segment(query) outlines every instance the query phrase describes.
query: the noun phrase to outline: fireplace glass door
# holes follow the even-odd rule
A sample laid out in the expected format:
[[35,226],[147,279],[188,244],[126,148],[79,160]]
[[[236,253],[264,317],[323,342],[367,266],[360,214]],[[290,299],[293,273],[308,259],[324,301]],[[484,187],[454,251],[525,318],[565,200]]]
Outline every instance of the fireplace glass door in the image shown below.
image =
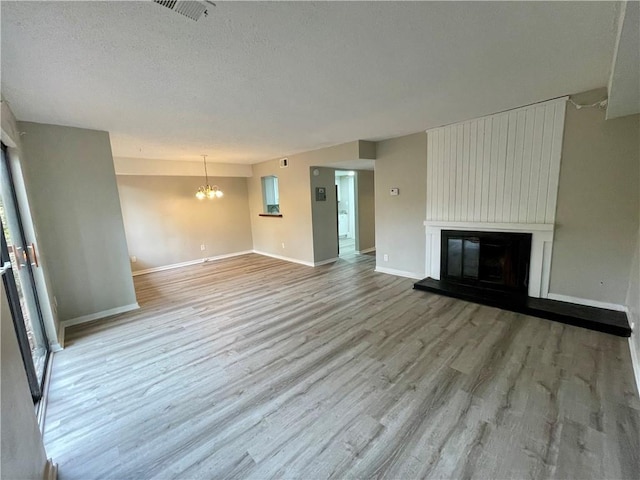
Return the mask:
[[448,250],[447,275],[451,277],[473,279],[477,280],[479,276],[480,240],[478,237],[470,237],[466,238],[448,238]]
[[464,284],[481,288],[526,292],[528,281],[529,262],[531,246],[531,234],[522,233],[453,231],[443,230],[442,238],[441,278],[449,282]]

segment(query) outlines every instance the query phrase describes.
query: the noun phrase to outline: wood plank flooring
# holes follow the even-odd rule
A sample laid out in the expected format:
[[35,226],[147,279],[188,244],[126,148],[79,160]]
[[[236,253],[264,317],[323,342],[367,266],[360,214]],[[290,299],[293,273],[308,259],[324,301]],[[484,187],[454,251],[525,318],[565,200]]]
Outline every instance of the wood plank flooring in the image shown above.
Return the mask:
[[626,339],[414,290],[411,280],[373,272],[373,257],[354,256],[314,269],[253,254],[134,278],[141,310],[68,329],[66,350],[55,354],[45,430],[46,451],[59,465],[59,479],[179,479],[472,478],[639,478],[640,466],[640,401],[636,393]]

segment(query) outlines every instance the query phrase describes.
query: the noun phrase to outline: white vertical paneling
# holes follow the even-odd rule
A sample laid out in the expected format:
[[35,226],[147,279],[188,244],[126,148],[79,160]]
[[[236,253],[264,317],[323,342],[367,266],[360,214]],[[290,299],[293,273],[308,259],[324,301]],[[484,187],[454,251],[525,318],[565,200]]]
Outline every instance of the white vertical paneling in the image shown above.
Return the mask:
[[519,223],[553,223],[555,216],[566,98],[563,98],[428,131],[427,220],[464,222]]
[[455,217],[456,197],[456,187],[457,165],[457,132],[456,128],[450,128],[450,151],[449,166],[450,164],[449,173],[449,203],[450,201],[448,219],[453,221]]
[[560,168],[560,164],[566,106],[566,102],[562,102],[554,104],[554,125],[551,152],[551,160],[549,177],[548,182],[548,199],[546,207],[545,223],[554,223],[555,218]]
[[477,124],[477,135],[476,158],[476,187],[475,200],[474,213],[473,217],[475,222],[481,222],[482,200],[482,191],[483,171],[484,161],[483,163],[484,147],[484,139],[485,135],[484,130],[484,121],[480,121],[476,122],[473,122]]
[[[427,179],[428,179],[433,177],[434,173],[434,166],[435,162],[433,152],[433,137],[427,136]],[[433,199],[435,185],[432,184],[427,180],[427,192],[426,219],[430,220],[434,218],[432,210],[435,205],[434,197]]]
[[476,159],[477,137],[477,123],[469,123],[469,129],[470,133],[469,140],[469,183],[467,216],[470,218],[475,218],[476,206],[475,200],[476,184]]
[[463,143],[462,141],[463,149],[462,164],[463,168],[462,177],[462,199],[461,210],[463,213],[464,218],[468,218],[469,214],[469,207],[468,203],[469,193],[469,174],[470,170],[469,153],[470,131],[470,123],[466,123],[462,126],[463,130]]
[[540,168],[542,148],[542,143],[544,124],[544,108],[535,108],[535,123],[533,133],[532,147],[531,170],[529,181],[529,195],[527,209],[527,219],[525,223],[535,223],[537,203]]
[[444,144],[443,166],[444,172],[443,178],[444,200],[442,219],[449,220],[449,207],[451,203],[450,192],[450,171],[451,167],[450,156],[451,130],[450,128],[443,128],[444,138],[443,140]]
[[516,137],[515,132],[517,124],[517,113],[513,112],[510,112],[507,119],[508,127],[507,134],[506,132],[507,140],[505,155],[505,174],[504,183],[503,204],[502,215],[499,221],[505,223],[510,222],[511,216],[511,211],[513,187],[513,183],[514,161],[507,161],[507,159],[515,159],[515,143]]
[[531,175],[533,132],[535,125],[535,109],[530,109],[526,111],[523,151],[523,164],[521,182],[520,189],[521,187],[519,211],[518,219],[523,223],[527,223],[527,216],[529,196],[529,183]]
[[462,195],[464,171],[463,158],[463,125],[459,124],[455,130],[456,132],[456,166],[455,189],[455,200],[456,204],[454,220],[456,221],[460,221],[462,217]]
[[445,156],[444,139],[444,129],[441,129],[437,132],[439,151],[438,183],[438,202],[437,219],[441,219],[444,218],[444,206],[445,200],[444,193],[444,189],[445,181],[444,183],[446,163],[444,161]]
[[516,223],[519,219],[519,209],[521,194],[521,187],[523,167],[524,143],[524,136],[526,120],[526,112],[522,111],[517,111],[515,139],[515,149],[513,161],[514,167],[513,182],[513,190],[511,208],[510,222]]
[[499,133],[497,157],[497,178],[495,216],[495,221],[499,222],[503,222],[504,199],[506,168],[506,154],[507,144],[508,122],[508,114],[504,114],[499,117]]
[[499,116],[494,116],[491,118],[492,126],[492,131],[490,157],[489,191],[488,208],[488,216],[487,220],[490,222],[495,222],[496,202],[498,171],[498,154],[499,146],[500,124],[500,120]]
[[554,122],[554,107],[544,109],[544,118],[543,127],[542,146],[540,164],[540,170],[538,188],[535,223],[544,223],[546,214],[546,205],[548,198],[548,180],[550,172],[551,154],[551,148],[553,136]]
[[489,118],[483,121],[484,125],[484,140],[483,163],[482,193],[481,218],[482,222],[488,222],[489,199],[491,164],[491,150],[492,128],[492,119]]
[[456,217],[456,207],[459,212],[459,205],[457,201],[457,175],[458,171],[457,154],[458,149],[457,134],[457,128],[451,128],[451,166],[449,182],[450,180],[450,197],[452,204],[450,210],[449,219],[454,221]]

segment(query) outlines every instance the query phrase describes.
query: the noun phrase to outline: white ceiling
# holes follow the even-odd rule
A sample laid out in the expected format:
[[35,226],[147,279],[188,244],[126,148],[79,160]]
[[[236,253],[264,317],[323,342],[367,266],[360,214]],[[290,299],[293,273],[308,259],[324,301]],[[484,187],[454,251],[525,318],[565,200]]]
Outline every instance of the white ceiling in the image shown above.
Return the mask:
[[152,2],[1,2],[2,91],[18,119],[106,130],[110,132],[114,156],[196,161],[205,152],[213,162],[250,163],[359,139],[380,140],[606,85],[613,56],[619,5],[611,2],[490,3],[486,2],[328,2],[221,2],[196,23]]

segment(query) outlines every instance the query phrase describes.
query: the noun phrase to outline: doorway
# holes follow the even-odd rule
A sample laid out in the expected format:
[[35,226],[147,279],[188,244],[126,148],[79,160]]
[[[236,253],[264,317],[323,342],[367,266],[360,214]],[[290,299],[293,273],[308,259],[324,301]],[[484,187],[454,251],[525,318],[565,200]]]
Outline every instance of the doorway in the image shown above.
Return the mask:
[[356,252],[356,231],[357,219],[356,196],[355,172],[346,170],[335,170],[335,182],[337,194],[337,211],[338,231],[339,257],[354,255]]
[[0,164],[0,223],[2,230],[0,254],[3,281],[31,392],[35,404],[41,397],[46,368],[50,353],[49,344],[45,331],[32,268],[38,268],[38,260],[34,244],[27,244],[6,146],[2,143],[2,156]]

